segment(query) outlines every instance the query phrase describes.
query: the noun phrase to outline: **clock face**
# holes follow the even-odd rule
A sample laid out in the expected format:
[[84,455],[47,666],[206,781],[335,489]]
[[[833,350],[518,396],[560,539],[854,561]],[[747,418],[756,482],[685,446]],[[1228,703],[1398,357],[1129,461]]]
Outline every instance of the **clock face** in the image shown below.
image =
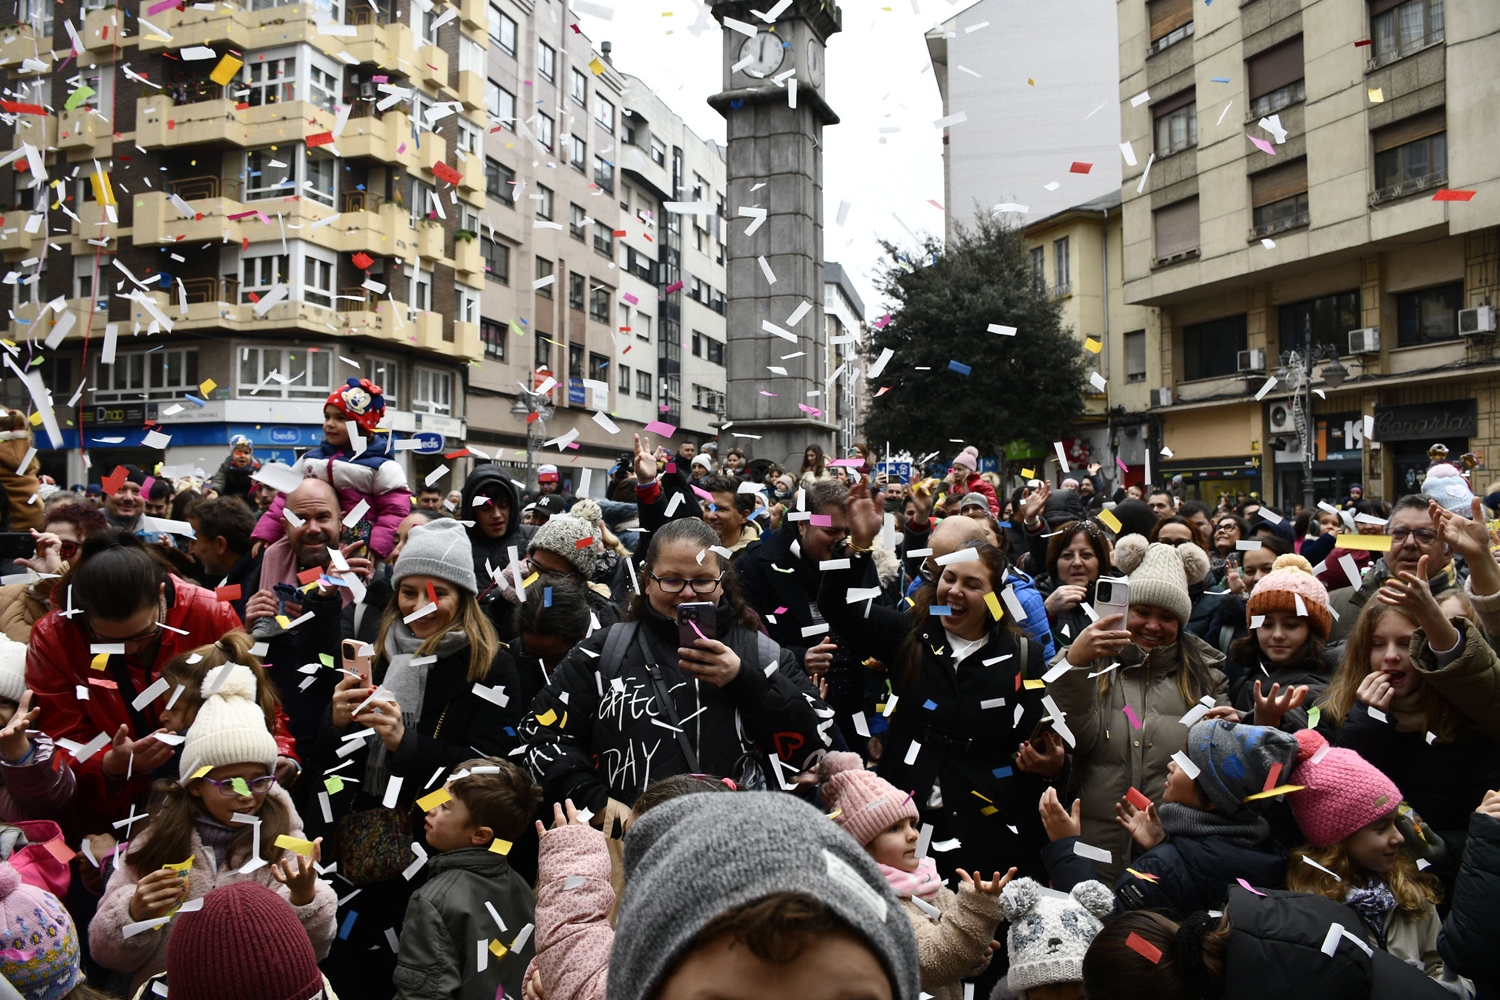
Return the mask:
[[808,84],[814,87],[820,87],[823,81],[824,63],[824,50],[821,44],[815,39],[810,38],[807,43],[805,66],[806,75]]
[[778,36],[769,32],[761,32],[752,38],[747,38],[741,46],[738,61],[743,64],[748,59],[749,63],[743,66],[744,71],[750,75],[763,78],[768,77],[778,71],[784,60],[783,40]]

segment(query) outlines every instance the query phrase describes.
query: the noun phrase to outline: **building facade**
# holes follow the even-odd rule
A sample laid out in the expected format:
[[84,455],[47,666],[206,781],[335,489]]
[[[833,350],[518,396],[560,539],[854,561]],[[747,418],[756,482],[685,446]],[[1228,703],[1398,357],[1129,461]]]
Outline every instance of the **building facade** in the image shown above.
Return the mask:
[[867,392],[864,380],[853,376],[852,371],[860,365],[861,352],[867,343],[869,330],[865,317],[865,306],[842,266],[835,262],[824,262],[824,315],[826,328],[825,367],[829,380],[821,396],[829,418],[836,426],[835,445],[838,457],[848,457],[852,448],[861,441],[860,432]]
[[[1123,192],[1125,300],[1161,312],[1160,379],[1151,413],[1161,441],[1172,453],[1159,472],[1180,477],[1186,494],[1214,501],[1222,492],[1256,492],[1288,509],[1303,498],[1302,457],[1287,354],[1320,354],[1312,376],[1313,487],[1318,498],[1339,497],[1356,481],[1371,495],[1396,497],[1419,486],[1433,442],[1482,455],[1500,442],[1494,404],[1500,373],[1493,308],[1500,287],[1500,167],[1491,146],[1500,118],[1489,65],[1500,51],[1500,7],[1424,0],[1267,0],[1208,6],[1177,0],[1134,0],[1119,5],[1122,136],[1155,158],[1126,171]],[[1342,370],[1327,378],[1334,357]]]

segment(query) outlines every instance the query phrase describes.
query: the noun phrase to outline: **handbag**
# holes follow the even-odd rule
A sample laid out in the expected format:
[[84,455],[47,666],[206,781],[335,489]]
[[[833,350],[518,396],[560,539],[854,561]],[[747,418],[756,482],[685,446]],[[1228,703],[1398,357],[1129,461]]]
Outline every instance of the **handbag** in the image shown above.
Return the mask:
[[413,832],[411,816],[408,811],[379,807],[350,813],[340,818],[336,828],[337,855],[340,864],[339,873],[354,885],[361,886],[397,878],[416,858],[410,847]]

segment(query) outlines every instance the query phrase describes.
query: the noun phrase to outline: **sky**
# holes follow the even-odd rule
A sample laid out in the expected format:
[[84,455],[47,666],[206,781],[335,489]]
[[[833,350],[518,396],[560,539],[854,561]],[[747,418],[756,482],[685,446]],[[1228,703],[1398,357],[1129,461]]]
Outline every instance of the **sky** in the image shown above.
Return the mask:
[[[924,42],[924,32],[969,4],[928,0],[842,0],[844,30],[829,41],[824,96],[842,122],[824,129],[825,260],[842,263],[863,299],[871,322],[885,312],[873,282],[882,258],[880,238],[914,247],[923,231],[942,237],[944,222],[941,131],[932,124],[944,114]],[[722,31],[716,20],[697,37],[687,30],[698,18],[698,5],[690,0],[604,0],[615,11],[612,19],[579,12],[577,21],[597,48],[605,40],[612,42],[614,66],[647,82],[701,137],[725,142],[725,121],[705,100],[722,88]],[[844,227],[834,224],[842,201],[851,205]]]

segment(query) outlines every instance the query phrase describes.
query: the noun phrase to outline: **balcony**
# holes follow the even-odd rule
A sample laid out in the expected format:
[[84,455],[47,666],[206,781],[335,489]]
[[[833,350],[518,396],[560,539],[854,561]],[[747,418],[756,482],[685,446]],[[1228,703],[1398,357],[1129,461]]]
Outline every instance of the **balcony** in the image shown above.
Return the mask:
[[23,259],[31,255],[38,242],[46,237],[40,230],[36,233],[27,232],[25,226],[32,213],[18,210],[6,213],[4,219],[5,225],[0,230],[0,253],[6,254],[8,259]]
[[424,220],[417,228],[417,252],[420,256],[429,260],[440,260],[445,258],[445,234],[441,220]]
[[1049,293],[1052,298],[1059,299],[1067,297],[1072,294],[1071,282],[1063,282],[1051,286]]
[[[193,209],[196,218],[188,219],[171,203],[169,193],[157,191],[136,194],[133,236],[137,246],[171,243],[227,242],[233,244],[281,241],[283,232],[274,217],[281,215],[288,231],[296,237],[341,254],[363,250],[377,255],[410,258],[418,244],[405,209],[390,202],[368,209],[365,192],[347,192],[339,218],[334,223],[314,229],[312,225],[334,213],[332,209],[309,198],[270,199],[247,202],[237,201],[238,180],[208,176],[175,181],[171,189]],[[230,217],[257,210],[273,220],[269,226],[256,215],[234,220]]]
[[[369,23],[356,25],[356,35],[338,39],[357,64],[372,64],[384,67],[392,67],[417,64],[418,60],[413,33],[408,25],[401,23]],[[351,14],[359,8],[351,7]]]
[[1405,198],[1412,195],[1443,186],[1448,180],[1448,174],[1445,170],[1410,179],[1397,184],[1378,189],[1370,194],[1368,202],[1371,207]]
[[252,10],[237,6],[217,5],[208,11],[192,5],[151,15],[147,12],[155,0],[142,0],[137,13],[171,37],[170,41],[148,30],[139,34],[139,47],[142,54],[194,46],[226,44],[242,52],[249,49],[268,47],[267,32],[274,31],[275,45],[290,45],[309,40],[318,35],[316,24],[318,13],[316,4],[287,4]]
[[455,239],[454,260],[456,270],[463,274],[480,277],[485,273],[485,266],[477,237],[473,239]]
[[0,28],[0,68],[9,69],[19,66],[26,59],[44,59],[50,62],[50,46],[39,51],[37,46],[35,28],[29,24],[12,24]]
[[[110,222],[108,210],[97,201],[86,201],[77,205],[75,210],[81,222],[73,223],[74,237],[85,240],[108,240],[112,243],[119,238],[122,228],[119,224]],[[121,207],[117,204],[114,208],[117,217]],[[121,193],[116,190],[117,198]]]
[[[12,310],[23,315],[11,319],[9,323],[8,338],[15,343],[25,340],[43,341],[61,317],[56,314],[51,315],[38,324],[35,319],[39,306],[36,302]],[[104,314],[101,309],[96,316],[94,311],[95,301],[88,299],[67,299],[64,309],[73,314],[74,323],[64,339],[64,343],[83,340],[86,334],[90,332],[96,337],[102,333]]]
[[[421,349],[439,353],[450,353],[453,349],[453,342],[444,340],[444,325],[447,318],[443,313],[430,311],[418,313],[413,319],[406,319],[405,324],[400,333],[408,342]],[[403,319],[408,316],[407,306],[399,306],[403,311]]]
[[[392,110],[379,117],[369,116],[350,119],[336,145],[346,161],[356,157],[369,157],[385,163],[402,166],[409,171],[417,170],[418,158],[417,149],[411,139],[411,121],[405,113]],[[424,149],[429,140],[435,136],[424,136]]]
[[477,110],[485,106],[486,78],[480,74],[470,71],[460,71],[457,75],[457,95],[464,105],[466,110]]
[[124,17],[122,11],[112,6],[90,11],[85,15],[83,29],[80,33],[85,49],[89,52],[102,57],[107,61],[112,61],[114,52],[120,41],[118,36]]
[[434,88],[446,87],[449,78],[447,53],[437,45],[422,45],[418,52],[416,61],[420,76],[423,82]]
[[165,94],[140,98],[137,102],[137,141],[144,149],[175,148],[202,144],[231,145],[247,149],[303,140],[306,136],[332,130],[336,117],[313,103],[304,101],[268,104],[236,110],[235,102],[227,99],[209,100],[179,105]]
[[[58,131],[57,146],[60,151],[88,151],[96,156],[109,156],[112,134],[109,124],[89,109],[81,107],[74,110],[64,110],[58,113]],[[102,151],[95,148],[102,143],[105,147]],[[87,152],[83,158],[70,155],[70,159],[86,158]]]
[[453,324],[455,340],[447,345],[446,353],[465,360],[481,360],[483,356],[483,350],[480,340],[478,324],[459,322]]
[[1310,213],[1305,211],[1294,215],[1262,224],[1251,229],[1248,240],[1254,242],[1278,233],[1308,225],[1310,220]]
[[482,30],[487,28],[488,20],[487,5],[486,0],[460,0],[459,4],[461,21],[465,26],[475,29],[480,29],[483,38]]
[[447,140],[442,136],[430,133],[426,133],[421,136],[421,145],[418,155],[418,161],[423,171],[429,175],[433,174],[435,164],[447,162]]

